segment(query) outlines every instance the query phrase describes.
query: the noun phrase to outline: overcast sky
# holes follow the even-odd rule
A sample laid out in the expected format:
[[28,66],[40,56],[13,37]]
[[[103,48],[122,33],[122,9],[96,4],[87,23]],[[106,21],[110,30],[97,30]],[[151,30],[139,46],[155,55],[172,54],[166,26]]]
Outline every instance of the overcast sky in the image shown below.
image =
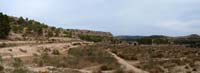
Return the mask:
[[66,28],[91,29],[89,30],[106,31],[111,32],[115,35],[166,35],[175,36],[186,35],[195,33],[200,34],[200,0],[0,0],[0,12],[10,15],[19,17],[20,16],[26,17],[32,19],[45,23],[51,26]]

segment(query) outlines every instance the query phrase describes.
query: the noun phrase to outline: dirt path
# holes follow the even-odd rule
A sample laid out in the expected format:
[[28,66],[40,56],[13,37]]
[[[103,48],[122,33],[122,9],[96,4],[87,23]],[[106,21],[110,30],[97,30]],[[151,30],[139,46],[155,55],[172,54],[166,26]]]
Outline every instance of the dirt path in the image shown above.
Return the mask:
[[119,57],[115,54],[109,51],[108,51],[110,54],[114,56],[114,58],[116,58],[121,65],[128,71],[133,71],[135,73],[149,73],[149,72],[142,70],[131,65],[123,59]]

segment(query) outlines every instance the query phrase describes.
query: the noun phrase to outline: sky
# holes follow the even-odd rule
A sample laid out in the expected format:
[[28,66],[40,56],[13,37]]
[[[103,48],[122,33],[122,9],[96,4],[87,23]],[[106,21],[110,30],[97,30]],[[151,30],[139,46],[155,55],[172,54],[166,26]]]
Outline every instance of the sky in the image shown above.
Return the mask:
[[68,29],[85,29],[110,32],[115,35],[158,35],[179,36],[193,34],[200,34],[200,0],[0,0],[0,12],[13,16],[20,17],[20,16],[36,20],[49,25],[52,26],[60,27]]

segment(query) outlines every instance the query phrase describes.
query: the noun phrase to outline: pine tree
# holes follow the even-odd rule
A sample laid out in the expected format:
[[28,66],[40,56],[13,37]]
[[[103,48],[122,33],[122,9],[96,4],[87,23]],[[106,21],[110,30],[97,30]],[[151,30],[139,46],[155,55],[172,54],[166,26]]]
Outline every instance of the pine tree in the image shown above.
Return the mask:
[[6,38],[9,34],[11,27],[10,29],[9,21],[9,17],[8,16],[3,14],[4,13],[0,13],[0,38],[2,39]]

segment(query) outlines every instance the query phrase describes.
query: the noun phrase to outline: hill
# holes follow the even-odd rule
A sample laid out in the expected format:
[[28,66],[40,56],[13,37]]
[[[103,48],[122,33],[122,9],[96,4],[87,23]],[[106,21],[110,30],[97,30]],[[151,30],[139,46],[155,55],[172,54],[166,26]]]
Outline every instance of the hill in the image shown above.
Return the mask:
[[[2,22],[1,23],[1,28],[4,29],[3,27],[7,25],[8,27],[9,25],[7,32],[8,30],[7,35],[5,33],[1,32],[1,33],[6,35],[7,37],[5,38],[12,40],[33,40],[38,39],[42,40],[47,39],[53,37],[64,37],[80,39],[86,40],[90,39],[90,41],[93,41],[92,37],[96,37],[102,40],[104,36],[105,37],[112,37],[112,34],[109,32],[94,31],[88,30],[70,29],[57,28],[53,26],[48,26],[47,24],[36,21],[31,19],[20,17],[7,16],[6,14],[1,13],[1,17],[0,17]],[[87,38],[82,38],[85,37]]]
[[134,41],[134,40],[146,37],[147,36],[131,36],[125,35],[121,35],[119,36],[115,36],[115,38],[122,40],[130,41]]
[[181,45],[185,45],[189,47],[195,47],[193,48],[200,47],[200,36],[197,34],[190,34],[192,35],[184,36],[179,36],[175,37],[160,35],[144,36],[117,36],[116,38],[120,40],[131,42],[132,41],[136,41],[140,44],[150,45],[153,44],[174,44]]

